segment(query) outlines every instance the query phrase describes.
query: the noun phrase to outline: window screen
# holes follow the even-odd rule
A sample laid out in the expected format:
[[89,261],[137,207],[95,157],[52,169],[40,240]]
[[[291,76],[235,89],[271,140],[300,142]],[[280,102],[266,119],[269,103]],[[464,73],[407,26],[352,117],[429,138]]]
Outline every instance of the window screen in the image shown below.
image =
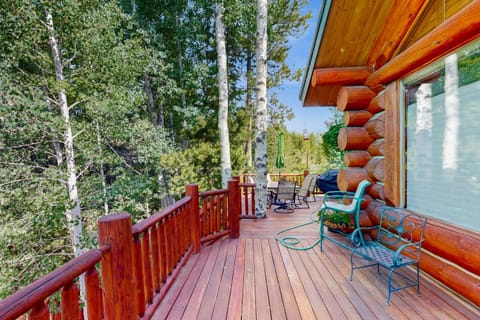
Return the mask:
[[406,128],[406,205],[409,209],[480,232],[480,42],[478,41],[463,48],[405,80]]

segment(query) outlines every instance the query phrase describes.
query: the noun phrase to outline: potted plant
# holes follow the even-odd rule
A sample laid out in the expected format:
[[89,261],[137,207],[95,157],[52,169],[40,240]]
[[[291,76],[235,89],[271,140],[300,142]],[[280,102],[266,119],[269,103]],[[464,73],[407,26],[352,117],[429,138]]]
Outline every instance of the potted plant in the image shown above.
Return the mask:
[[351,215],[336,211],[330,211],[325,213],[324,218],[324,225],[327,226],[328,230],[333,232],[351,233],[356,228]]

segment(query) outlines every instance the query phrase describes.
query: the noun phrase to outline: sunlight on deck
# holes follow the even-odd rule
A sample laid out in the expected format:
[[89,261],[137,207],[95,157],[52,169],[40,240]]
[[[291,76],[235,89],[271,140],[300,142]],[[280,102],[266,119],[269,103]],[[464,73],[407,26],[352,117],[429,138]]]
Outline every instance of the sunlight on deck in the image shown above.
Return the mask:
[[[191,258],[157,310],[153,319],[366,319],[480,319],[480,311],[422,274],[421,294],[418,298],[414,287],[393,294],[391,305],[386,305],[386,283],[372,270],[363,270],[355,273],[353,281],[349,281],[350,267],[349,252],[325,241],[323,253],[317,247],[307,251],[290,250],[278,244],[274,238],[276,232],[284,228],[309,221],[309,214],[318,210],[321,201],[316,201],[311,209],[297,209],[291,214],[277,214],[269,211],[266,219],[241,221],[241,235],[239,239],[219,241]],[[299,235],[306,245],[318,240],[318,224],[312,224],[301,230],[294,230],[293,234]]]

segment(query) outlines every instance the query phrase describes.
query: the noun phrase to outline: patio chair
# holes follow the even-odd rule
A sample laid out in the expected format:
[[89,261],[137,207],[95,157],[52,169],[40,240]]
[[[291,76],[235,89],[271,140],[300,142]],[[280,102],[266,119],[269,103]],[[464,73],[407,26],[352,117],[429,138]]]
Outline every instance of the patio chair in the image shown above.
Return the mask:
[[[417,295],[420,295],[420,286],[419,263],[422,244],[424,240],[424,232],[427,222],[427,218],[411,213],[399,208],[386,207],[382,207],[380,211],[380,220],[378,226],[358,228],[354,233],[361,233],[368,230],[373,230],[377,232],[377,239],[353,250],[351,254],[351,271],[350,280],[352,280],[354,270],[375,266],[377,267],[377,273],[380,274],[380,266],[389,270],[387,280],[386,278],[388,290],[386,305],[390,304],[391,293],[413,286],[417,287]],[[416,275],[413,277],[405,272],[399,273],[397,269],[409,266],[416,266]],[[367,263],[362,265],[356,265],[354,257],[361,257],[363,261],[367,260]],[[394,274],[403,281],[394,286],[392,283],[392,277]]]
[[[319,213],[320,219],[320,250],[323,251],[323,240],[326,239],[333,241],[335,243],[345,247],[345,245],[343,243],[339,242],[333,237],[329,237],[325,232],[323,227],[324,227],[326,221],[326,217],[333,213],[334,214],[342,214],[351,216],[354,222],[356,228],[360,227],[359,217],[360,215],[360,204],[363,199],[363,195],[366,189],[371,183],[367,180],[363,180],[358,185],[355,193],[351,192],[335,191],[331,191],[326,193],[323,199],[323,203]],[[356,238],[351,237],[352,246],[364,245],[364,241],[362,233],[358,233]],[[351,248],[346,247],[347,249]]]
[[274,212],[281,213],[290,213],[294,212],[294,208],[296,195],[295,194],[296,186],[296,182],[284,181],[279,181],[277,190],[272,192],[272,199],[273,197],[272,205],[278,205],[278,207],[274,209]]
[[[298,208],[310,208],[308,201],[309,197],[313,194],[313,191],[315,187],[316,179],[317,175],[310,174],[305,177],[305,178],[299,190],[298,191],[296,196],[299,203],[295,206]],[[304,204],[305,205],[301,207],[299,204],[303,202]]]

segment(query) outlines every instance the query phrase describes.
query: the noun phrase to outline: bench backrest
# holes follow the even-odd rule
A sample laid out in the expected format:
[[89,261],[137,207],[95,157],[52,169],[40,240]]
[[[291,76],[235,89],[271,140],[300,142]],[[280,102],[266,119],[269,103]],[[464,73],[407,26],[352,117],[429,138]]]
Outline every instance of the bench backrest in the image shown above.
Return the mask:
[[386,207],[382,207],[380,211],[380,222],[378,232],[377,241],[386,247],[393,249],[397,249],[401,246],[405,246],[405,252],[412,259],[418,261],[420,257],[420,251],[422,243],[424,239],[424,233],[427,221],[427,218],[418,215],[399,208]]
[[345,212],[359,212],[360,205],[362,200],[363,200],[363,196],[367,187],[371,184],[368,180],[362,180],[358,185],[355,193],[351,202],[351,203],[346,206]]

